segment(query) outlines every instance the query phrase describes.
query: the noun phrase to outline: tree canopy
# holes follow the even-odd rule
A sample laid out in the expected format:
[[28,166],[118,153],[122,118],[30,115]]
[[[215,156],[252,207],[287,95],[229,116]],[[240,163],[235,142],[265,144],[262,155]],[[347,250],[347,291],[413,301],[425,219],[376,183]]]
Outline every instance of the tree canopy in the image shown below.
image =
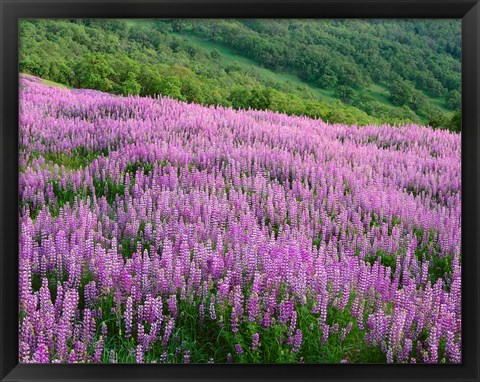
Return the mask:
[[321,118],[333,122],[346,122],[352,120],[359,124],[412,122],[432,124],[436,127],[456,129],[461,104],[460,81],[460,22],[452,20],[242,20],[225,19],[207,20],[184,19],[126,20],[77,19],[69,20],[29,20],[20,21],[20,71],[74,87],[96,89],[117,94],[151,96],[161,94],[184,101],[244,108],[270,109],[287,113]]

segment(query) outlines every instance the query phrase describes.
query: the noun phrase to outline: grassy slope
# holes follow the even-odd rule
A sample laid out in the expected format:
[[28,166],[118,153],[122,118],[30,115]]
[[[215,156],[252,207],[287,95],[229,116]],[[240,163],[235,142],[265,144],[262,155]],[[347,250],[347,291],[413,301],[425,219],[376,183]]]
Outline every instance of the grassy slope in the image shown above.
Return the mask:
[[50,86],[64,88],[68,89],[72,89],[72,87],[62,84],[52,81],[44,79],[41,79],[41,83]]
[[389,93],[387,89],[383,86],[379,84],[371,84],[367,90],[374,99],[388,106],[393,106],[393,105],[390,101],[389,97]]
[[[209,52],[216,50],[220,52],[225,63],[230,64],[235,63],[242,66],[254,67],[259,76],[262,80],[271,81],[282,83],[290,82],[299,86],[308,86],[315,94],[319,100],[331,101],[337,99],[333,90],[322,89],[300,79],[292,73],[282,72],[277,72],[260,66],[254,61],[248,58],[241,56],[234,50],[221,44],[203,39],[198,37],[186,34],[171,32],[171,35],[182,37],[194,43],[199,47],[204,49]],[[369,86],[367,90],[372,96],[375,99],[388,107],[394,108],[395,106],[391,103],[389,93],[386,87],[378,82]],[[437,106],[450,117],[454,113],[447,108],[444,98],[433,98],[424,93],[429,102]],[[428,123],[427,119],[419,116],[422,121]],[[136,21],[131,22],[136,24]]]
[[[280,72],[265,68],[261,66],[253,60],[240,55],[237,51],[220,43],[211,41],[192,35],[184,33],[170,32],[170,35],[183,38],[194,44],[208,53],[217,50],[221,55],[220,59],[225,66],[236,64],[256,74],[260,82],[266,84],[271,83],[296,85],[300,89],[304,89],[306,85],[319,100],[330,101],[338,100],[333,89],[322,89],[298,78],[295,74],[287,72]],[[387,107],[393,109],[396,107],[391,103],[389,93],[384,84],[375,83],[371,85],[365,90],[376,100]],[[425,94],[429,102],[438,107],[450,118],[454,114],[448,108],[443,98],[433,98]],[[152,20],[148,19],[130,19],[125,22],[130,26],[136,26],[141,25],[148,28],[154,28]],[[47,80],[43,80],[45,84],[52,86],[69,87],[64,85],[58,84]],[[421,121],[426,124],[428,121],[425,117],[418,116]]]
[[220,44],[200,38],[195,36],[172,32],[171,35],[182,37],[194,43],[199,47],[210,52],[216,50],[220,52],[222,56],[222,60],[227,64],[237,64],[243,66],[253,67],[258,74],[263,80],[285,83],[289,82],[298,85],[299,87],[308,86],[320,100],[334,100],[335,98],[333,90],[327,90],[312,86],[311,84],[301,80],[296,76],[290,73],[284,72],[277,72],[260,66],[254,61],[245,57],[239,56],[237,52],[232,49]]
[[454,112],[448,109],[444,99],[440,97],[434,98],[426,96],[428,97],[430,102],[431,102],[438,107],[450,117],[452,116]]
[[[393,106],[389,98],[389,94],[388,89],[384,86],[380,84],[376,83],[369,86],[367,90],[371,95],[375,99],[380,102],[388,106]],[[449,110],[446,104],[444,99],[441,97],[434,98],[429,96],[423,92],[423,94],[427,97],[428,101],[438,107],[450,117],[453,115],[453,111]]]
[[[189,34],[172,32],[171,35],[180,36],[194,43],[198,46],[208,51],[217,50],[222,54],[222,59],[227,63],[236,63],[240,65],[253,66],[257,71],[262,79],[283,83],[288,82],[302,86],[308,86],[320,100],[327,100],[329,101],[337,99],[333,90],[322,89],[300,79],[292,73],[282,72],[278,72],[267,69],[260,66],[255,61],[239,55],[235,50],[218,43],[203,39]],[[367,90],[376,100],[388,107],[396,107],[391,103],[389,93],[387,89],[383,84],[376,83],[369,86]],[[423,92],[430,103],[438,107],[450,117],[454,114],[447,106],[445,100],[441,97],[434,98]],[[138,23],[140,21],[131,20],[130,25]],[[428,122],[425,118],[420,117],[423,121]]]

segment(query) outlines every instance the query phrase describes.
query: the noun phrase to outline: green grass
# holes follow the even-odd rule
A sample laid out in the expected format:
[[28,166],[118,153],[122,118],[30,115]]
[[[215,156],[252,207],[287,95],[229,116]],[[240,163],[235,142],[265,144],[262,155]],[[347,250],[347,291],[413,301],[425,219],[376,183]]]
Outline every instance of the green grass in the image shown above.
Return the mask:
[[68,89],[72,89],[72,87],[62,84],[48,80],[44,79],[42,79],[41,82],[43,84],[50,86],[62,88]]
[[[388,89],[382,84],[374,83],[367,88],[367,92],[376,100],[389,107],[395,108],[390,99],[390,95]],[[444,98],[440,97],[432,97],[424,92],[422,92],[428,100],[428,102],[436,106],[450,118],[451,118],[454,112],[448,108]],[[426,118],[419,116],[422,122],[429,122]]]
[[[287,342],[289,337],[289,323],[285,324],[275,323],[266,329],[256,323],[250,322],[241,322],[237,333],[232,332],[229,318],[230,308],[224,310],[221,305],[216,304],[217,318],[213,321],[209,316],[209,298],[204,302],[205,312],[203,323],[199,318],[200,299],[179,301],[175,328],[166,346],[163,346],[161,338],[152,344],[144,359],[146,363],[159,362],[160,357],[165,353],[167,363],[183,363],[185,351],[190,353],[190,363],[207,363],[212,360],[216,363],[226,363],[229,353],[234,363],[269,363],[273,364],[290,363],[338,363],[344,359],[352,363],[385,363],[386,359],[379,347],[368,347],[364,340],[364,331],[359,329],[356,321],[350,317],[349,310],[339,311],[329,307],[327,324],[339,323],[338,333],[330,333],[328,340],[324,344],[320,341],[323,334],[318,325],[318,317],[310,312],[311,306],[297,306],[298,317],[297,328],[301,329],[303,334],[302,346],[298,352],[293,352],[293,346]],[[108,363],[108,355],[111,349],[115,351],[119,363],[135,363],[135,356],[130,349],[135,349],[136,341],[125,336],[125,328],[120,315],[112,315],[111,309],[114,305],[111,297],[101,301],[102,312],[106,312],[102,318],[108,325],[109,332],[104,353],[104,361]],[[253,334],[260,334],[259,348],[255,350],[251,349]],[[341,340],[341,330],[351,322],[353,323],[352,330]],[[170,313],[164,308],[164,324],[162,324],[162,333]],[[242,354],[236,354],[235,344],[240,344],[243,350]],[[135,327],[132,334],[136,338],[137,331]],[[149,332],[149,325],[145,323],[146,332]]]
[[[306,87],[320,100],[331,101],[340,100],[335,94],[334,89],[322,89],[308,82],[302,80],[292,73],[275,71],[262,67],[255,61],[240,55],[233,49],[222,44],[204,39],[193,35],[171,32],[170,35],[184,38],[199,47],[209,52],[216,50],[221,54],[221,59],[225,65],[235,64],[254,71],[264,83],[269,81],[277,83],[296,85],[300,90]],[[391,102],[389,91],[383,84],[374,83],[366,88],[367,93],[371,95],[373,99],[390,108],[394,109],[397,107]],[[438,107],[450,117],[454,113],[447,108],[444,98],[433,98],[425,94],[429,102]],[[421,121],[425,123],[428,122],[424,117],[418,116]]]
[[203,39],[195,36],[172,32],[171,31],[170,35],[183,38],[191,42],[208,52],[216,50],[222,55],[221,59],[226,66],[234,64],[239,65],[257,74],[261,80],[285,84],[289,83],[295,85],[300,89],[307,87],[312,91],[319,100],[331,101],[337,99],[334,95],[334,91],[330,89],[322,89],[302,80],[293,74],[285,72],[281,72],[275,71],[262,67],[255,61],[239,55],[235,50],[218,43]]
[[454,113],[454,111],[449,110],[444,99],[440,97],[432,98],[434,97],[430,97],[426,96],[428,97],[430,102],[439,108],[451,118]]
[[[59,83],[46,79],[40,78],[40,83],[45,85],[55,87],[67,89],[74,89],[70,86]],[[30,74],[19,72],[20,76],[24,75],[28,75]]]
[[394,107],[390,100],[390,95],[387,89],[381,85],[379,84],[372,84],[367,88],[367,92],[376,100],[388,106],[393,107]]

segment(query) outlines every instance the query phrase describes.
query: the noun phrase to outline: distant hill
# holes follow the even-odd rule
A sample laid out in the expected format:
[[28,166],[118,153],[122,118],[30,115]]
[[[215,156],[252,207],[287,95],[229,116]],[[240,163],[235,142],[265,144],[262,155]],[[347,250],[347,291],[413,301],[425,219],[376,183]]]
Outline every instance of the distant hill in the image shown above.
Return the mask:
[[184,20],[23,20],[20,24],[20,71],[74,87],[92,88],[119,94],[139,94],[144,96],[162,94],[181,100],[209,105],[214,104],[239,108],[269,109],[286,113],[320,118],[333,122],[367,124],[415,122],[459,131],[460,121],[461,40],[460,21],[454,20]]

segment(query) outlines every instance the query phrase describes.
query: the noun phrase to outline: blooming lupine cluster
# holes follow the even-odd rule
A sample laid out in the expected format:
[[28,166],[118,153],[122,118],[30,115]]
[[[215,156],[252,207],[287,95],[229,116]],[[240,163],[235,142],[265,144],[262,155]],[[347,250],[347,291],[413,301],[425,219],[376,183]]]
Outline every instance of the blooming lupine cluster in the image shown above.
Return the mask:
[[[158,355],[153,362],[163,362],[177,333],[186,304],[194,309],[201,326],[209,324],[238,337],[249,324],[256,328],[243,345],[233,341],[222,362],[234,362],[236,356],[263,351],[269,331],[281,326],[285,328],[277,342],[288,352],[304,359],[302,349],[310,340],[302,324],[306,315],[314,319],[307,330],[318,330],[317,346],[327,346],[329,336],[338,335],[338,341],[346,341],[354,330],[368,348],[379,348],[387,362],[461,363],[461,198],[460,135],[419,126],[348,126],[265,111],[242,111],[183,103],[167,98],[118,97],[91,90],[71,90],[44,86],[35,78],[23,76],[20,83],[19,212],[20,225],[19,286],[19,362],[46,363],[119,362],[114,340],[131,343],[131,357],[139,363]],[[349,320],[345,323],[332,321],[332,312],[342,312]],[[182,362],[189,363],[192,353],[178,349]]]

